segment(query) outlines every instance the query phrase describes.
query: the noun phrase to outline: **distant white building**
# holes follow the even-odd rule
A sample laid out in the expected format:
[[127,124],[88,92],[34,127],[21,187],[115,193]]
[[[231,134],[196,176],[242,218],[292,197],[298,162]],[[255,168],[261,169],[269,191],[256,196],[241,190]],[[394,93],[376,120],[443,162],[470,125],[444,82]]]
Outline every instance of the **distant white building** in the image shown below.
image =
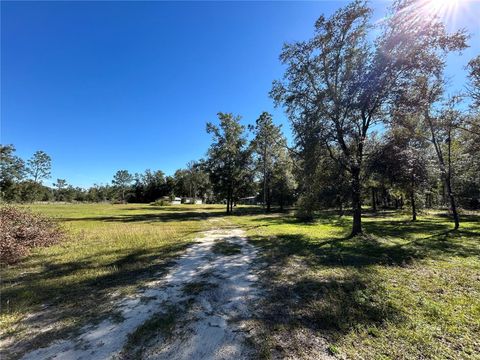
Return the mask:
[[187,204],[203,204],[203,203],[202,199],[197,198],[185,197],[182,199],[182,203]]
[[257,203],[256,198],[258,197],[254,196],[252,196],[248,197],[240,198],[238,202],[239,204],[248,205],[256,205]]
[[182,202],[182,198],[178,197],[174,197],[171,201],[171,204],[174,205],[181,204]]

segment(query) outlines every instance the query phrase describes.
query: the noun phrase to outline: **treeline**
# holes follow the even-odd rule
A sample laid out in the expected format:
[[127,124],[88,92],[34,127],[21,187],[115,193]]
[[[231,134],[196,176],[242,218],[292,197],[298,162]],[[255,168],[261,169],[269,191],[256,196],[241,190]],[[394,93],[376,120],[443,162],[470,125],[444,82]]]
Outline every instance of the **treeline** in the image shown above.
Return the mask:
[[120,170],[115,173],[111,184],[95,184],[87,189],[70,185],[65,179],[58,179],[50,186],[45,186],[44,181],[50,178],[52,158],[43,151],[38,151],[26,162],[15,154],[16,148],[11,145],[0,145],[1,160],[0,165],[0,194],[3,201],[12,202],[56,201],[69,202],[75,201],[84,202],[130,202],[149,203],[165,197],[179,196],[184,197],[199,197],[206,200],[212,198],[208,176],[203,170],[201,164],[193,162],[189,163],[187,169],[178,169],[173,176],[167,176],[160,170],[153,171],[148,169],[143,173],[130,174],[127,170]]
[[[252,204],[263,202],[268,212],[274,204],[281,209],[294,203],[296,185],[292,171],[293,164],[285,147],[286,141],[278,126],[274,125],[270,114],[262,113],[255,125],[248,128],[240,124],[240,117],[235,117],[231,114],[219,113],[220,125],[207,124],[207,131],[213,134],[214,142],[208,152],[207,158],[189,162],[185,169],[179,169],[171,176],[167,176],[160,170],[153,171],[148,169],[143,173],[132,174],[127,170],[120,170],[115,173],[110,184],[94,185],[86,189],[71,186],[65,179],[57,179],[50,188],[42,182],[50,178],[51,166],[51,158],[43,151],[37,151],[30,160],[26,161],[15,155],[15,147],[11,145],[0,145],[1,156],[1,173],[0,180],[2,201],[11,202],[56,201],[67,202],[117,202],[148,203],[159,201],[165,204],[175,197],[200,199],[205,203],[226,203],[230,213],[235,205],[241,201]],[[252,141],[247,141],[248,133],[253,137]]]

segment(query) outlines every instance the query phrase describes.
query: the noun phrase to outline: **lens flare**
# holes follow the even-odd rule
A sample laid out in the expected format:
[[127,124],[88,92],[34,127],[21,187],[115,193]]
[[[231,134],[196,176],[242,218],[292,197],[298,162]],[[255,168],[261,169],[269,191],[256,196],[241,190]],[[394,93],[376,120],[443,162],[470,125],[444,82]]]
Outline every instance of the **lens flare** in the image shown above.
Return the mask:
[[[457,28],[458,24],[462,27],[462,22],[470,20],[475,15],[469,11],[468,6],[469,0],[418,0],[416,1],[412,1],[409,6],[404,7],[400,12],[405,16],[407,16],[417,21],[433,21],[438,20],[442,22],[447,28],[452,30]],[[377,21],[380,23],[387,20],[388,16]]]
[[429,14],[434,15],[443,20],[447,24],[455,21],[459,12],[460,2],[459,0],[429,0],[423,3],[422,8],[423,12]]

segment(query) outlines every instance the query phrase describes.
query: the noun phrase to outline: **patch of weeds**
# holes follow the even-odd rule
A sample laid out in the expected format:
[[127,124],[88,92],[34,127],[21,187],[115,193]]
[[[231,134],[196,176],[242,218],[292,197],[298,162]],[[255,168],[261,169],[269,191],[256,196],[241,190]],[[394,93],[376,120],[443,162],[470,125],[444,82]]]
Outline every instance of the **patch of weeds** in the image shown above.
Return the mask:
[[110,318],[113,323],[119,324],[125,321],[126,320],[121,311],[114,311],[110,314]]
[[244,341],[247,348],[254,349],[255,353],[256,359],[263,360],[270,360],[272,357],[269,349],[273,347],[272,338],[269,333],[266,332],[261,323],[255,320],[252,324],[253,328],[251,333],[245,337]]
[[197,295],[206,290],[218,286],[218,285],[205,281],[197,281],[195,282],[191,282],[184,285],[182,292],[187,295],[193,296]]
[[181,310],[179,306],[170,305],[165,312],[160,312],[156,313],[148,319],[133,332],[128,337],[122,353],[122,359],[136,359],[140,358],[147,344],[157,336],[160,335],[167,339],[171,335],[175,327],[178,317]]
[[338,348],[334,345],[331,344],[327,346],[327,349],[331,355],[338,355],[339,353],[339,352]]
[[216,276],[213,270],[209,270],[202,272],[199,276],[202,278],[206,279],[210,277],[214,277]]
[[381,332],[377,327],[373,326],[372,327],[368,327],[367,332],[370,336],[377,337],[377,338],[381,336]]
[[0,318],[0,339],[3,339],[7,337],[23,331],[27,326],[20,324],[21,315],[18,313],[10,313],[12,314],[7,314]]
[[145,304],[149,303],[149,302],[157,299],[157,297],[153,296],[142,296],[140,299],[140,303]]
[[219,241],[212,247],[212,251],[216,254],[227,255],[225,256],[235,255],[241,253],[241,246],[237,244],[224,241]]

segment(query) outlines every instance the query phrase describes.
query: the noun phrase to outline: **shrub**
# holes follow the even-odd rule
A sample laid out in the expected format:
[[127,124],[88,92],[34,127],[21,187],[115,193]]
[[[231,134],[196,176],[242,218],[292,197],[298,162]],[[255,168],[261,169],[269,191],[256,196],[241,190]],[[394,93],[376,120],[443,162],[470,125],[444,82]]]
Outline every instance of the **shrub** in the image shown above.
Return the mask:
[[43,247],[52,245],[58,242],[64,237],[65,233],[55,221],[45,217],[26,210],[22,210],[12,206],[4,206],[0,208],[0,262],[10,264],[17,262],[22,257],[29,253],[30,249],[37,247]]
[[308,222],[313,220],[315,210],[317,210],[318,205],[314,197],[314,196],[303,195],[298,199],[297,206],[296,216],[299,220]]
[[152,203],[151,204],[151,205],[156,206],[169,206],[171,205],[171,201],[168,199],[159,199]]

